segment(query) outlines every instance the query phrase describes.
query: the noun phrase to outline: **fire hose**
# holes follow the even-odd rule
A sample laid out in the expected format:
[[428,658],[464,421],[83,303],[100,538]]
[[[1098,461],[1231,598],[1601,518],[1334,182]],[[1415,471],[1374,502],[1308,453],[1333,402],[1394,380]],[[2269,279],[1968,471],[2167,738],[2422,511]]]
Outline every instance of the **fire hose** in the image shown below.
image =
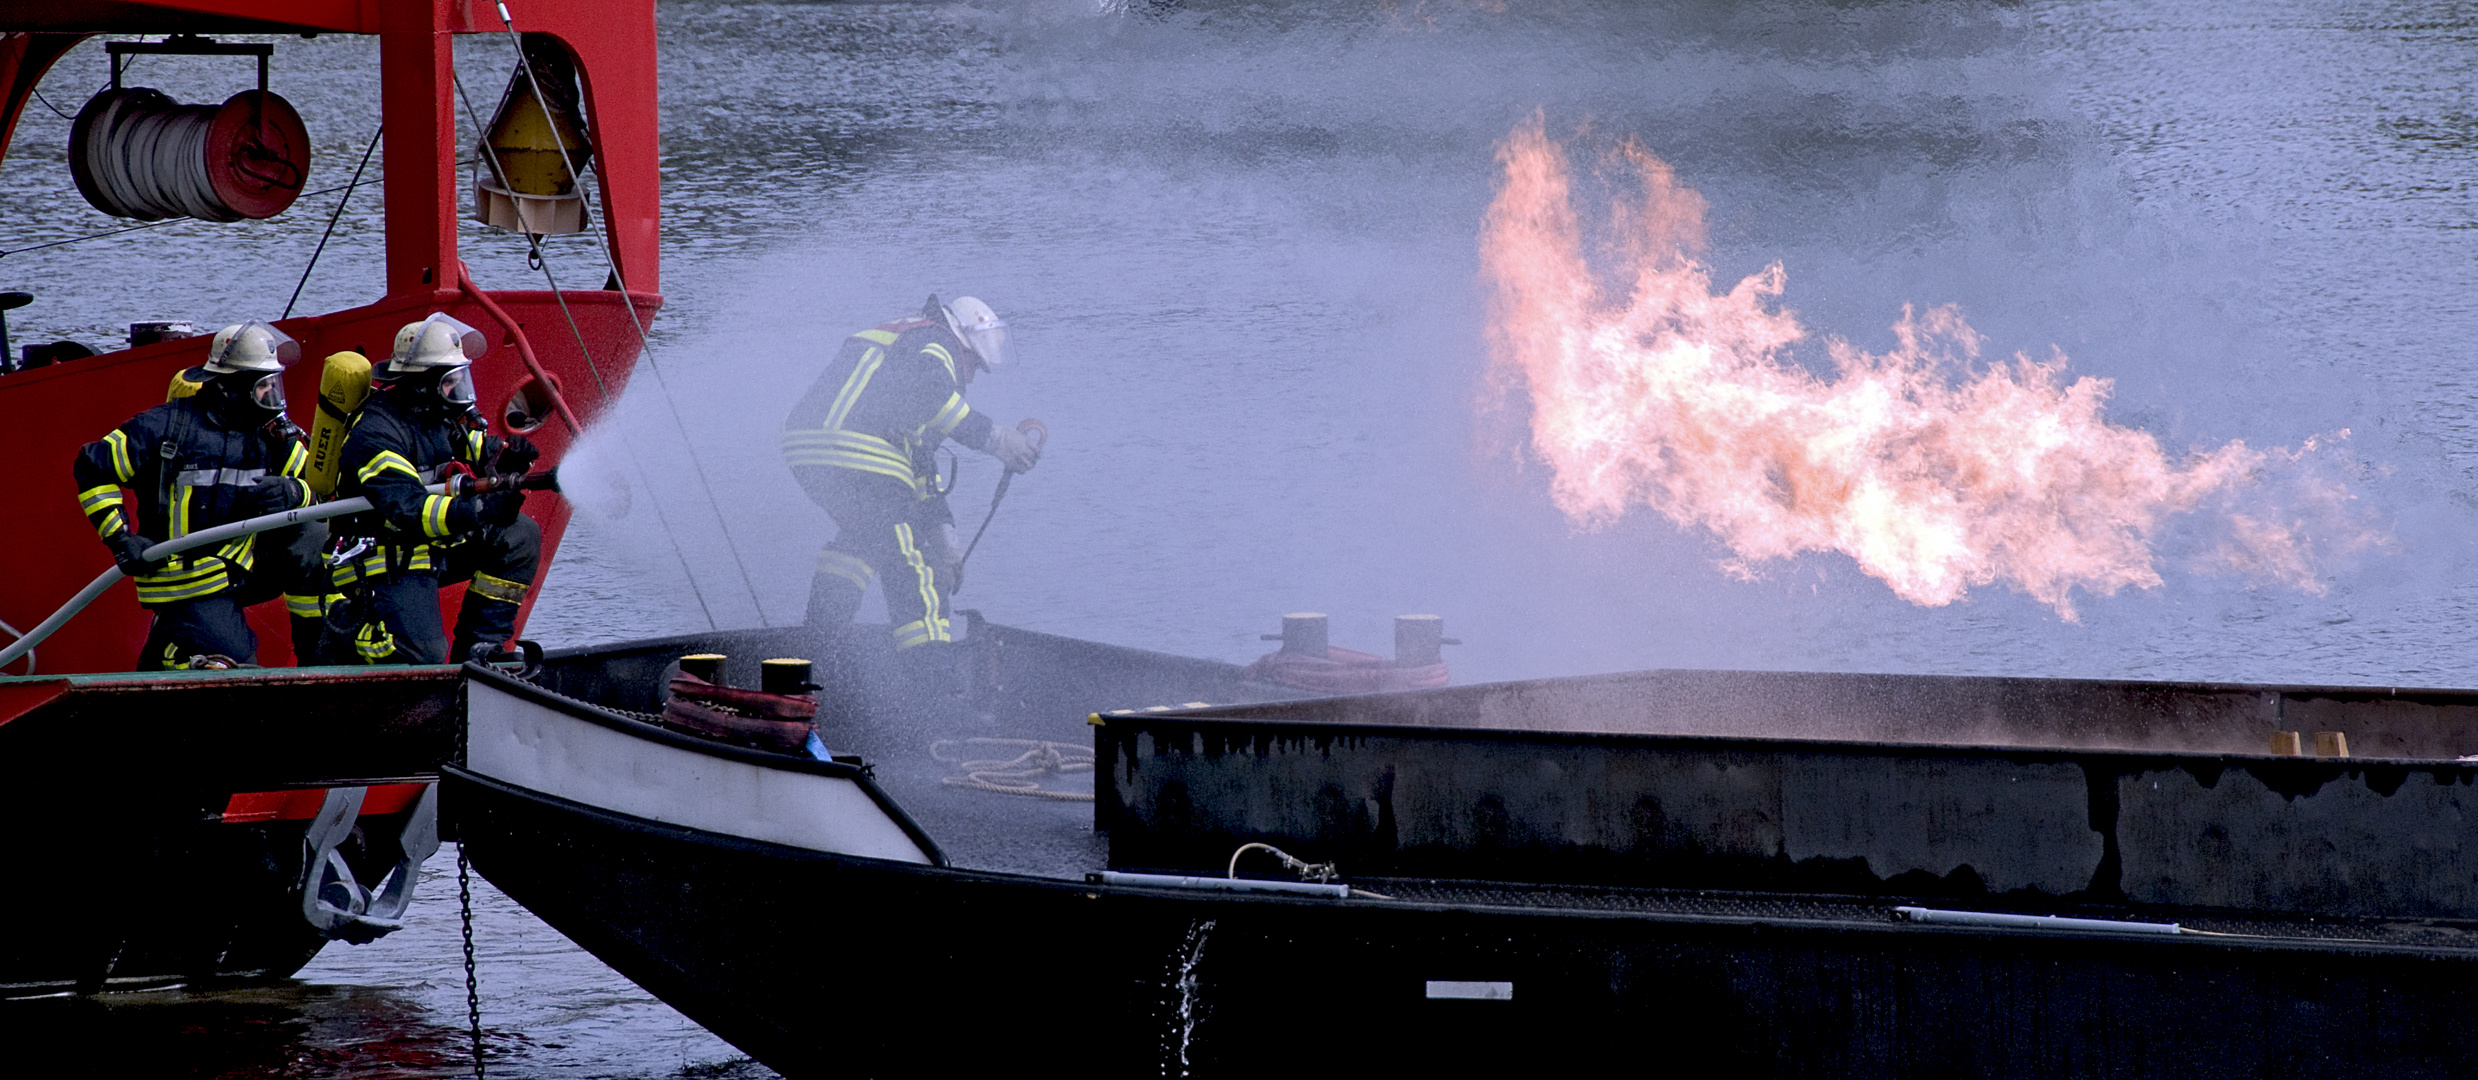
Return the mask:
[[[141,553],[141,558],[150,562],[190,550],[279,528],[369,511],[374,508],[366,497],[358,497],[239,520],[157,543]],[[41,643],[125,575],[117,565],[104,571],[55,612],[7,647],[0,649],[0,668],[4,668]],[[513,486],[519,490],[558,490],[555,469],[541,473],[453,478],[447,483],[426,487],[427,493],[451,495],[478,494]]]
[[[997,485],[987,514],[964,553],[958,560],[951,574],[954,579],[953,587],[949,591],[950,595],[960,591],[964,580],[963,573],[964,567],[993,520],[999,506],[1006,494],[1017,471],[1008,468]],[[1031,438],[1036,454],[1045,447],[1048,434],[1046,425],[1036,419],[1025,419],[1017,425],[1017,430]],[[0,660],[0,666],[5,666],[5,660]]]

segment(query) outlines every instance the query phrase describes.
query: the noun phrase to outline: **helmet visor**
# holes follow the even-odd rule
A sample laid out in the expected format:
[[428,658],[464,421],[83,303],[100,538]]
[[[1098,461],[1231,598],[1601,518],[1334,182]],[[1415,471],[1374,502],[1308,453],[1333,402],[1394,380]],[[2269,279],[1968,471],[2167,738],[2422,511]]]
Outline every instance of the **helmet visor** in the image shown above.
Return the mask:
[[444,313],[434,313],[418,323],[408,324],[400,331],[390,358],[390,372],[402,372],[459,363],[481,357],[488,349],[487,338],[479,331]]
[[250,392],[250,399],[258,408],[270,412],[283,412],[287,406],[281,371],[262,376],[253,383]]
[[1008,366],[1014,361],[1008,330],[1004,323],[993,322],[986,325],[970,328],[964,331],[965,343],[980,357],[985,367],[996,368]]
[[439,396],[448,403],[461,406],[472,406],[476,400],[475,387],[469,367],[460,366],[447,369],[441,374],[438,385]]

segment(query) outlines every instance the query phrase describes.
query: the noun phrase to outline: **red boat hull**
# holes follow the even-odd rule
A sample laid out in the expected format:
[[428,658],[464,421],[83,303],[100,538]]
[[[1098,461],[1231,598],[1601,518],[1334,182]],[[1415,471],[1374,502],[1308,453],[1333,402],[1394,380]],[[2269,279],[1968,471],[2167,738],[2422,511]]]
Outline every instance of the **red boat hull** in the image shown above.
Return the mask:
[[[305,360],[287,376],[295,420],[307,428],[314,416],[322,356],[344,349],[383,359],[403,324],[443,310],[491,335],[493,348],[475,366],[485,413],[502,433],[507,400],[539,372],[565,397],[566,413],[527,431],[553,466],[591,421],[617,399],[642,350],[644,329],[660,306],[658,124],[653,0],[528,0],[516,5],[516,29],[564,44],[577,62],[592,145],[597,224],[612,264],[577,268],[583,281],[615,277],[626,290],[582,290],[560,297],[541,291],[488,291],[486,304],[463,272],[457,241],[462,190],[452,71],[455,34],[506,35],[500,7],[449,0],[381,5],[273,0],[172,0],[132,3],[59,2],[0,11],[0,151],[4,151],[29,93],[61,55],[92,34],[343,32],[379,37],[385,134],[386,296],[366,306],[279,323],[303,344]],[[206,337],[143,346],[0,378],[0,458],[13,466],[1,475],[0,622],[22,629],[36,624],[111,563],[75,504],[69,465],[78,448],[159,401],[172,374],[204,359]],[[134,665],[149,622],[124,582],[42,645],[35,659],[47,673],[127,670]],[[293,662],[280,603],[252,611],[263,666]],[[556,497],[535,497],[527,509],[543,527],[547,567],[564,532],[568,508]],[[230,323],[271,314],[234,310]],[[452,620],[461,589],[443,598]]]

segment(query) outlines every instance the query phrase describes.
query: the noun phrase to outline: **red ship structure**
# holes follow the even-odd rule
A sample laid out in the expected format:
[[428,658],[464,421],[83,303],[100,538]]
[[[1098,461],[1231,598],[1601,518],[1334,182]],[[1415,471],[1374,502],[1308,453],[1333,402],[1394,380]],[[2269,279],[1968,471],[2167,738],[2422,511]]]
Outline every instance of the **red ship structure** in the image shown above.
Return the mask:
[[[88,107],[155,111],[199,128],[201,190],[157,192],[155,209],[213,220],[273,213],[310,185],[305,134],[280,97],[287,36],[361,33],[379,38],[385,226],[385,293],[358,307],[277,321],[306,357],[285,376],[295,422],[311,429],[320,403],[321,357],[344,349],[383,359],[399,327],[441,311],[484,331],[492,346],[472,368],[494,433],[524,432],[553,466],[621,392],[660,304],[658,135],[653,0],[48,0],[0,2],[0,151],[5,151],[34,90],[56,66],[110,58],[114,85]],[[252,611],[261,667],[131,674],[149,619],[123,580],[0,675],[0,807],[9,853],[0,916],[17,931],[0,944],[0,997],[291,974],[334,937],[363,940],[394,928],[418,864],[436,845],[436,770],[455,753],[462,692],[454,667],[294,667],[280,600]],[[208,335],[163,338],[134,327],[130,346],[92,356],[39,344],[11,357],[0,383],[0,497],[7,542],[0,547],[0,646],[11,644],[113,563],[72,499],[67,465],[80,446],[163,399],[174,375],[205,360]],[[458,221],[469,214],[516,233],[600,232],[585,289],[496,288],[475,280],[459,257]],[[479,153],[487,168],[468,183],[461,174],[454,58],[460,38],[524,55],[486,139],[551,135],[551,154]],[[184,107],[120,84],[120,57],[149,51],[257,56],[258,89],[234,63],[235,97],[219,108]],[[80,123],[77,182],[98,209],[149,217],[144,193],[87,167],[112,125]],[[570,514],[561,498],[528,499],[552,560]],[[87,323],[158,317],[133,298],[131,311],[84,313]],[[109,37],[108,50],[70,50],[94,37]],[[41,281],[0,281],[40,296]],[[451,622],[461,589],[443,596]],[[231,311],[229,323],[274,314]],[[83,87],[101,70],[61,80]]]

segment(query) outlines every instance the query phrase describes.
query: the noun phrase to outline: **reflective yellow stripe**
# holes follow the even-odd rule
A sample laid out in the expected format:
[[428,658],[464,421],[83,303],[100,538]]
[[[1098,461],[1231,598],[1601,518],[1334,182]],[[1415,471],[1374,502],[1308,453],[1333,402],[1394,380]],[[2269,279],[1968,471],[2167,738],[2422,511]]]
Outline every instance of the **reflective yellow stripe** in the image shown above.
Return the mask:
[[926,615],[924,619],[896,629],[898,649],[931,642],[948,640],[947,621],[943,619],[933,571],[916,545],[912,527],[908,524],[897,524],[895,529],[899,549],[912,572]]
[[970,414],[970,409],[960,393],[951,394],[937,414],[921,429],[924,434],[933,432],[942,437],[952,432],[957,425]]
[[184,568],[181,556],[172,556],[166,559],[166,568],[155,573],[142,575],[137,579],[140,586],[161,585],[181,585],[206,576],[222,573],[223,569],[221,562],[212,556],[197,556]]
[[892,466],[872,457],[861,457],[832,453],[794,456],[789,463],[796,466],[808,466],[842,468],[883,475],[902,482],[909,486],[918,486],[919,479],[908,464],[902,467]]
[[106,435],[103,440],[109,450],[111,462],[116,478],[124,483],[132,481],[136,476],[128,451],[126,434],[122,430],[116,429]]
[[464,459],[470,463],[479,464],[484,448],[484,433],[480,431],[467,431],[466,436],[466,446]]
[[949,621],[943,618],[928,620],[919,620],[891,629],[898,650],[924,645],[936,641],[951,641]]
[[190,519],[189,504],[196,488],[176,483],[173,487],[173,497],[168,512],[170,520],[168,538],[177,538],[185,536],[190,532]]
[[864,560],[836,549],[829,548],[819,551],[816,562],[816,574],[836,576],[851,582],[865,591],[875,580],[876,576],[873,568]]
[[880,457],[891,463],[909,466],[910,459],[896,444],[884,438],[853,431],[833,429],[803,429],[784,433],[780,440],[787,455],[799,451],[815,452],[840,451]]
[[364,484],[380,474],[393,470],[404,473],[417,481],[421,480],[421,474],[402,454],[392,451],[382,451],[358,471],[357,478]]
[[476,572],[468,586],[468,596],[475,596],[510,604],[522,603],[527,589],[525,584],[483,573]]
[[243,536],[221,545],[217,550],[217,554],[229,564],[246,571],[254,566],[254,536]]
[[448,514],[453,501],[451,497],[443,495],[429,495],[424,498],[421,509],[422,530],[426,536],[439,537],[447,535],[449,531]]
[[827,429],[809,429],[784,433],[781,441],[786,460],[789,465],[843,468],[884,475],[912,485],[918,484],[911,460],[892,443],[880,438],[855,432]]
[[126,519],[123,513],[124,497],[117,485],[100,485],[80,493],[79,500],[81,511],[94,521],[99,537],[108,538],[126,530]]
[[285,463],[281,470],[283,476],[302,477],[305,473],[308,460],[308,454],[303,443],[296,441],[292,443]]
[[[376,579],[384,576],[389,570],[385,548],[383,548],[362,557],[358,562],[338,567],[334,577],[335,584],[340,587],[362,580]],[[434,567],[430,545],[419,545],[410,549],[403,568],[405,572],[427,572]]]
[[876,371],[883,363],[886,354],[883,348],[873,347],[866,351],[844,383],[821,426],[827,429],[840,429]]
[[383,622],[374,621],[366,624],[356,632],[354,640],[357,653],[366,661],[378,661],[396,652],[395,640]]
[[135,591],[141,604],[163,604],[200,598],[213,595],[226,589],[229,581],[222,565],[218,563],[202,574],[174,579],[151,578],[138,581]]
[[890,346],[897,340],[899,335],[893,332],[877,329],[871,329],[858,332],[853,336],[874,342],[880,345]]
[[296,618],[318,618],[324,616],[326,609],[326,597],[322,595],[300,595],[287,593],[284,597],[288,614]]
[[953,355],[941,345],[933,342],[924,346],[923,351],[937,357],[940,361],[950,380],[955,379],[955,368]]

